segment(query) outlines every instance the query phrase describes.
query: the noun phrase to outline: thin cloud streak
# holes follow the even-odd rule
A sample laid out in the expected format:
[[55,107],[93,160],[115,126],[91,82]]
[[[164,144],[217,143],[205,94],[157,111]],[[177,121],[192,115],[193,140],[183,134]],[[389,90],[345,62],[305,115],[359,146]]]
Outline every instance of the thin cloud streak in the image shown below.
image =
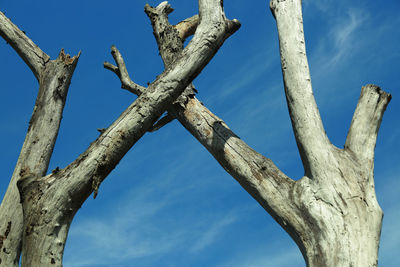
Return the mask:
[[349,59],[345,57],[357,50],[361,44],[358,37],[358,30],[365,21],[366,14],[363,13],[359,10],[349,9],[346,16],[336,19],[336,24],[332,25],[328,34],[319,43],[317,48],[313,50],[310,56],[310,60],[312,67],[312,76],[318,79],[321,76],[323,76],[335,69]]
[[227,77],[219,81],[213,86],[219,90],[214,90],[217,94],[210,95],[205,98],[205,102],[209,105],[213,105],[216,100],[226,99],[235,95],[235,94],[242,95],[244,91],[249,93],[252,83],[260,79],[260,76],[265,75],[267,70],[272,66],[272,62],[267,59],[271,57],[268,55],[272,53],[271,49],[267,50],[263,46],[263,49],[259,49],[260,52],[249,59],[236,70]]
[[354,9],[348,9],[348,16],[346,20],[342,21],[342,23],[337,25],[335,29],[331,32],[334,37],[336,54],[332,58],[329,63],[327,63],[328,66],[332,65],[334,66],[344,59],[345,56],[353,52],[359,44],[355,41],[359,38],[357,38],[357,31],[360,27],[367,19],[367,15],[358,10]]
[[[199,153],[198,149],[189,149],[185,155],[180,154],[166,167],[155,171],[156,180],[146,180],[137,184],[131,189],[112,203],[104,207],[105,215],[86,217],[83,221],[79,220],[75,221],[71,228],[65,256],[65,265],[77,267],[101,265],[112,266],[112,264],[125,263],[131,260],[137,262],[154,260],[167,254],[185,250],[189,247],[189,252],[196,253],[211,245],[222,236],[226,227],[235,222],[234,212],[211,214],[197,214],[193,216],[189,214],[176,220],[175,216],[182,216],[182,211],[174,211],[176,206],[180,206],[182,202],[186,202],[188,192],[193,192],[195,188],[198,194],[207,188],[202,179],[187,180],[187,175],[193,176],[190,170],[202,169],[199,162],[205,162],[199,159]],[[87,259],[84,255],[95,255],[94,259]],[[216,183],[220,184],[224,182],[220,178]],[[190,201],[196,201],[197,195],[191,195],[195,199]],[[189,207],[183,207],[184,214]]]
[[[242,257],[236,257],[225,263],[217,266],[220,267],[241,267],[245,266],[248,267],[255,267],[266,266],[277,267],[304,266],[305,264],[303,259],[297,247],[287,247],[287,245],[285,250],[281,250],[275,253],[273,252],[274,248],[269,247],[265,247],[264,250],[248,251],[246,255],[238,255]],[[278,247],[286,247],[279,243]]]
[[190,249],[191,252],[194,253],[199,252],[205,248],[213,244],[222,234],[222,233],[227,226],[235,222],[237,219],[236,217],[231,215],[227,215],[227,216],[215,222],[201,235]]
[[303,0],[304,5],[304,9],[309,8],[313,5],[315,5],[320,11],[327,12],[330,8],[331,5],[333,1],[331,0]]

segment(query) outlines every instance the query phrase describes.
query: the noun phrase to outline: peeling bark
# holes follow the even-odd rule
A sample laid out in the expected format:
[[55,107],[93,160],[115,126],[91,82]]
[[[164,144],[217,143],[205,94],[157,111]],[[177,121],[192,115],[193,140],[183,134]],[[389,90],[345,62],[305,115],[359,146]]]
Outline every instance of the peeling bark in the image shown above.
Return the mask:
[[29,125],[27,134],[8,188],[0,206],[0,233],[4,233],[0,236],[0,264],[7,266],[18,266],[20,255],[22,239],[23,218],[22,209],[20,202],[20,195],[16,184],[19,179],[32,175],[41,177],[46,174],[57,136],[69,87],[79,56],[71,57],[62,50],[57,59],[53,60],[38,47],[14,24],[0,12],[0,34],[15,50],[31,69],[39,83],[39,91]]
[[[377,257],[383,212],[376,200],[373,178],[373,153],[382,116],[391,96],[375,85],[368,85],[363,88],[344,149],[339,149],[332,145],[326,135],[313,94],[305,47],[300,0],[271,1],[270,7],[277,22],[279,36],[284,87],[293,128],[305,171],[305,176],[296,182],[283,174],[271,161],[253,150],[231,131],[223,121],[208,110],[192,95],[183,95],[181,104],[175,104],[168,109],[169,113],[176,117],[181,123],[216,159],[227,172],[239,182],[290,235],[299,247],[308,266],[377,266]],[[161,10],[151,10],[158,15],[152,21],[155,36],[166,68],[182,50],[170,48],[182,46],[185,34],[179,32],[179,27],[170,25],[167,17],[168,13]],[[190,85],[186,90],[193,92],[194,87]]]
[[[383,115],[391,96],[375,85],[364,86],[351,124],[344,148],[340,149],[331,144],[325,132],[313,94],[306,53],[302,19],[301,0],[271,0],[270,8],[277,23],[285,93],[292,124],[305,172],[303,179],[294,181],[277,168],[271,160],[256,152],[237,136],[224,121],[207,109],[195,96],[197,91],[191,83],[226,39],[241,26],[237,20],[226,20],[221,0],[199,0],[199,14],[183,21],[174,26],[169,24],[167,15],[174,11],[166,1],[155,7],[145,6],[145,12],[150,18],[165,70],[156,80],[146,88],[134,83],[131,79],[121,54],[115,46],[111,48],[116,65],[105,62],[104,67],[114,72],[121,81],[121,87],[139,96],[109,128],[99,130],[101,134],[76,160],[66,167],[45,175],[57,135],[70,81],[79,56],[71,58],[62,51],[57,59],[52,60],[0,12],[0,34],[16,51],[31,69],[39,83],[39,92],[24,145],[8,189],[0,208],[0,264],[6,266],[18,266],[22,239],[22,266],[62,266],[62,256],[70,224],[79,208],[91,193],[96,197],[101,183],[114,168],[129,149],[148,131],[156,131],[175,118],[209,151],[226,171],[289,233],[300,249],[308,266],[377,266],[377,257],[383,212],[376,199],[373,172],[374,151],[377,135]],[[195,32],[194,37],[187,47],[183,48],[184,40]],[[168,115],[159,119],[166,110]]]
[[383,214],[377,201],[374,188],[373,167],[374,150],[378,131],[385,109],[391,97],[377,86],[369,85],[363,87],[346,142],[344,149],[338,149],[331,144],[326,136],[312,92],[305,47],[302,18],[301,0],[271,0],[270,6],[277,23],[281,55],[282,69],[286,96],[293,127],[305,170],[305,176],[294,185],[291,199],[298,209],[295,216],[289,220],[299,237],[297,243],[301,250],[308,266],[377,266],[379,241]]
[[[91,193],[96,197],[100,184],[115,167],[126,153],[148,130],[153,129],[153,125],[166,109],[183,91],[192,80],[196,77],[212,58],[224,41],[241,26],[237,20],[230,21],[225,18],[220,1],[216,0],[199,0],[200,21],[195,36],[178,58],[152,83],[146,88],[137,85],[130,81],[129,88],[135,88],[135,92],[140,95],[121,115],[111,126],[104,130],[98,138],[73,162],[65,168],[44,176],[48,166],[39,172],[33,171],[31,167],[25,169],[17,180],[23,211],[23,223],[20,214],[18,216],[23,224],[22,241],[22,251],[21,266],[62,266],[62,256],[69,227],[75,214],[82,204]],[[52,72],[58,67],[58,59],[63,62],[62,68],[68,69],[67,65],[76,66],[76,58],[71,59],[62,52],[56,61],[50,61],[46,64],[52,67],[44,66],[38,76],[39,82],[53,86],[55,91],[51,91],[46,87],[39,91],[39,95],[27,137],[28,140],[30,132],[37,134],[44,134],[40,131],[52,130],[51,125],[47,121],[38,123],[50,114],[54,120],[59,114],[52,114],[49,108],[43,109],[50,97],[53,102],[57,103],[65,100],[66,92],[63,88],[68,88],[70,80],[67,76]],[[113,46],[112,54],[117,63],[118,67],[105,64],[108,68],[114,71],[124,82],[124,77],[129,77],[124,65],[119,64],[117,50]],[[38,144],[43,136],[32,141],[26,141],[27,145]],[[1,241],[6,240],[9,236],[7,228],[5,234],[1,237]],[[167,2],[163,2],[158,6],[171,9]],[[36,124],[43,125],[44,129],[38,131]],[[45,157],[51,157],[51,151],[46,151]],[[58,132],[58,128],[52,132],[56,137]],[[40,95],[47,95],[43,99]]]

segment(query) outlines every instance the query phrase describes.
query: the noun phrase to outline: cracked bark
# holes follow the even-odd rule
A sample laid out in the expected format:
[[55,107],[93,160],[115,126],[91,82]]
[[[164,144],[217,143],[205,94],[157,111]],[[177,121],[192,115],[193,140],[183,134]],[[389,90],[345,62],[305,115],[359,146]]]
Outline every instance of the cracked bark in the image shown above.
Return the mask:
[[369,85],[363,87],[344,148],[339,149],[332,145],[327,137],[313,96],[304,40],[301,0],[289,0],[283,1],[271,0],[270,4],[271,10],[276,20],[278,30],[284,86],[293,128],[306,175],[294,185],[292,196],[292,200],[298,208],[297,214],[290,222],[299,235],[298,245],[301,249],[308,266],[377,266],[379,242],[383,213],[377,201],[374,188],[373,163],[376,140],[382,117],[391,97],[377,86]]
[[[278,169],[270,159],[266,158],[252,149],[235,134],[229,128],[224,122],[205,107],[193,94],[197,91],[191,83],[185,90],[185,91],[173,105],[168,108],[168,113],[177,118],[182,125],[212,154],[225,170],[229,173],[286,229],[292,229],[286,223],[292,212],[292,203],[287,201],[290,195],[290,191],[294,182]],[[146,9],[146,12],[151,20],[154,32],[159,48],[160,54],[164,61],[165,67],[169,69],[169,66],[182,51],[184,40],[179,36],[187,36],[187,33],[180,32],[178,27],[170,25],[168,21],[169,9],[163,5],[156,8]],[[122,87],[129,87],[130,82],[125,79],[121,79]],[[114,72],[118,75],[114,68],[108,68]],[[270,188],[270,190],[264,190],[264,188]],[[122,56],[118,59],[123,61]],[[129,91],[134,93],[134,89]],[[197,18],[195,16],[189,19]]]
[[23,224],[23,216],[19,192],[16,184],[19,179],[29,176],[42,176],[46,174],[48,166],[56,140],[71,79],[78,61],[79,55],[72,58],[62,50],[57,58],[53,60],[30,40],[22,31],[0,12],[0,34],[29,66],[39,83],[39,89],[32,116],[29,124],[28,131],[15,168],[11,180],[0,207],[0,264],[3,266],[18,266],[20,256]]
[[[152,83],[146,88],[138,86],[132,82],[130,86],[135,87],[141,94],[121,115],[112,125],[102,132],[100,136],[73,162],[65,168],[51,173],[45,176],[46,168],[38,172],[25,168],[17,183],[21,198],[23,213],[22,251],[21,266],[62,266],[62,256],[70,224],[75,214],[85,200],[92,192],[97,195],[99,185],[114,168],[125,154],[153,125],[166,109],[183,91],[187,86],[203,69],[226,39],[241,26],[237,20],[230,21],[225,18],[220,1],[216,0],[199,0],[200,21],[195,35],[190,43],[170,67],[166,70]],[[40,69],[35,62],[28,61],[39,81],[51,84],[55,91],[51,93],[46,87],[39,91],[39,95],[49,95],[54,102],[65,102],[66,92],[61,89],[69,86],[69,79],[63,75],[57,75],[45,67]],[[35,125],[49,114],[54,118],[49,109],[42,111],[49,99],[42,99],[36,103],[29,130],[37,134],[38,130]],[[29,59],[31,54],[25,52],[25,46],[15,45],[16,49],[22,57]],[[62,52],[59,58],[75,67],[77,58],[70,59]],[[122,77],[128,74],[121,64],[117,72],[114,67],[108,66]],[[10,239],[7,227],[4,237],[1,241]],[[47,121],[40,124],[47,131],[49,126]],[[46,151],[44,156],[50,158],[52,151]],[[169,6],[168,2],[163,2],[158,6]],[[118,56],[113,49],[113,57],[117,60]],[[7,40],[12,40],[15,35],[10,34]],[[39,140],[33,140],[29,144],[36,144]],[[57,131],[53,131],[56,137],[58,130],[57,126]],[[51,60],[46,65],[53,64]],[[16,263],[19,258],[15,257]],[[4,24],[10,21],[5,20]]]
[[[168,110],[216,159],[226,171],[241,184],[290,235],[299,247],[308,266],[377,266],[377,259],[382,217],[383,213],[377,202],[374,189],[373,168],[373,156],[377,135],[383,115],[391,97],[377,86],[369,85],[363,87],[344,148],[340,149],[332,145],[326,135],[313,94],[305,47],[300,0],[271,1],[270,6],[278,28],[284,86],[287,102],[292,124],[305,172],[304,177],[296,182],[282,173],[271,161],[252,149],[235,135],[223,121],[209,111],[191,94],[181,96],[182,101],[171,106]],[[152,9],[146,11],[151,19],[158,46],[166,68],[182,50],[183,36],[187,36],[168,22],[168,12],[162,9]],[[191,85],[186,90],[193,93],[195,88]]]
[[[197,49],[183,49],[183,39],[195,31],[198,19],[212,24],[213,13],[222,21],[214,30],[224,32],[215,46],[207,40],[207,23],[199,25],[192,43],[197,39],[200,49],[206,49],[210,58],[224,39],[238,28],[237,21],[227,21],[218,1],[200,1],[200,17],[195,16],[173,27],[169,25],[167,16],[172,10],[165,1],[155,8],[147,6],[146,10],[151,20],[166,70],[159,78],[147,88],[134,84],[130,79],[125,66],[115,51],[113,55],[118,66],[104,64],[121,78],[122,87],[141,96],[80,156],[66,168],[43,177],[46,171],[22,172],[23,176],[19,183],[25,213],[23,266],[61,266],[62,254],[69,226],[75,213],[93,190],[97,191],[100,183],[116,165],[127,150],[148,130],[163,125],[162,120],[154,124],[165,109],[199,140],[218,161],[275,219],[293,238],[301,250],[308,266],[376,266],[382,216],[382,212],[376,200],[374,189],[373,170],[374,147],[384,111],[391,97],[374,84],[363,87],[346,142],[344,149],[338,149],[331,144],[326,136],[312,92],[304,41],[300,0],[271,1],[270,5],[278,27],[285,92],[295,135],[305,170],[305,176],[298,181],[294,181],[281,172],[271,161],[252,149],[230,130],[224,122],[201,104],[195,97],[195,88],[189,84],[200,71],[201,67],[178,72],[179,62],[196,58]],[[47,62],[45,54],[12,25],[5,29],[9,22],[0,13],[0,33],[14,48],[27,63],[40,82],[43,62]],[[3,199],[0,226],[0,245],[10,247],[10,240],[14,233],[14,223],[3,218],[5,200]],[[0,254],[1,258],[8,260],[9,266],[18,266],[13,260],[18,260],[15,254],[10,256]],[[66,79],[56,75],[51,79],[55,89],[60,83],[65,84]],[[65,99],[60,91],[55,91],[50,95],[55,99]],[[17,37],[23,41],[21,45],[11,40]],[[203,66],[209,59],[202,58],[199,64]],[[161,38],[161,31],[168,38]],[[43,250],[42,244],[49,245]],[[170,104],[180,94],[178,100]],[[16,191],[14,179],[14,197]]]

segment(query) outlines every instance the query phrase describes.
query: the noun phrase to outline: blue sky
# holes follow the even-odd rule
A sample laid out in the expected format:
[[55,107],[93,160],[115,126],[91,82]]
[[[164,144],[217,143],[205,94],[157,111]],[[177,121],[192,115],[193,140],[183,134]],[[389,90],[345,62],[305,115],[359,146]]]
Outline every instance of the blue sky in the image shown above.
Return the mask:
[[[71,228],[64,256],[64,266],[219,266],[305,266],[304,262],[295,244],[261,207],[226,173],[200,144],[175,121],[155,133],[149,133],[138,142],[101,186],[96,200],[88,199],[76,216]],[[380,252],[380,266],[399,266],[400,231],[398,225],[400,218],[399,192],[400,184],[400,129],[399,125],[400,103],[397,94],[399,87],[400,2],[396,0],[379,1],[365,0],[302,0],[306,40],[314,92],[328,136],[335,145],[342,148],[362,84],[375,83],[394,95],[383,120],[377,144],[375,159],[375,176],[378,199],[385,213]],[[48,54],[54,59],[62,47],[70,54],[82,53],[72,81],[59,136],[50,168],[64,167],[78,156],[98,135],[97,128],[106,127],[136,98],[122,89],[116,76],[102,67],[103,60],[112,61],[109,48],[114,43],[123,54],[132,80],[144,86],[164,70],[149,21],[143,11],[146,1],[64,1],[0,0],[0,9]],[[242,28],[229,39],[194,83],[199,92],[198,98],[222,119],[244,140],[255,149],[273,160],[286,174],[295,179],[302,177],[303,171],[292,132],[283,91],[276,26],[266,1],[230,1],[225,1],[226,16],[241,20]],[[29,69],[9,46],[0,40],[1,71],[0,110],[0,144],[2,151],[0,158],[0,195],[4,194],[22,145],[38,88],[36,81]],[[197,1],[171,1],[175,10],[170,17],[174,23],[197,13]],[[156,6],[159,1],[147,1]]]

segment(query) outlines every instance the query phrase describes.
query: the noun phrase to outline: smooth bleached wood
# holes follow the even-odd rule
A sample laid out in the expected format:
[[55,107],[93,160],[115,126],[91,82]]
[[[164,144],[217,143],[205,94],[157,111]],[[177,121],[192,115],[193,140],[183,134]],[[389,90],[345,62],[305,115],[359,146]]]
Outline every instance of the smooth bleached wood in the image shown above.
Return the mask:
[[363,87],[360,96],[352,121],[345,145],[345,148],[354,152],[359,158],[368,162],[371,164],[371,169],[373,169],[374,153],[377,136],[384,112],[391,99],[391,95],[383,91],[379,86],[369,84]]
[[305,48],[302,17],[302,0],[270,0],[270,8],[277,22],[283,78],[286,96],[293,128],[306,175],[296,183],[291,193],[291,200],[296,208],[296,213],[289,221],[296,233],[293,237],[302,252],[308,266],[316,267],[323,266],[377,266],[380,234],[383,214],[375,196],[373,170],[373,156],[377,134],[384,111],[390,99],[390,95],[371,85],[364,87],[353,119],[344,149],[335,148],[327,138],[313,95]]
[[316,103],[313,94],[304,38],[303,23],[301,4],[301,0],[271,0],[270,7],[277,23],[280,51],[281,64],[284,82],[286,97],[293,129],[301,158],[305,169],[305,175],[313,179],[320,176],[318,173],[322,166],[327,165],[332,159],[332,154],[328,152],[331,145],[326,135]]

